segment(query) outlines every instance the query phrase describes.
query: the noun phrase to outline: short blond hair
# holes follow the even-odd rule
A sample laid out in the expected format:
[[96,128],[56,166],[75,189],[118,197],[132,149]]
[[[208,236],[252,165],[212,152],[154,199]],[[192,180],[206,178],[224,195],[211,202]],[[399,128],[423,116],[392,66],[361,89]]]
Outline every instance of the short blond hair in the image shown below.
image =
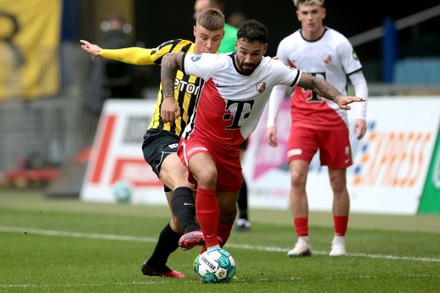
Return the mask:
[[324,0],[293,0],[293,2],[295,6],[296,7],[297,7],[301,4],[317,4],[321,6],[324,6]]
[[201,11],[196,20],[196,24],[201,26],[210,31],[215,31],[224,28],[225,20],[224,14],[218,9],[214,8],[208,8]]

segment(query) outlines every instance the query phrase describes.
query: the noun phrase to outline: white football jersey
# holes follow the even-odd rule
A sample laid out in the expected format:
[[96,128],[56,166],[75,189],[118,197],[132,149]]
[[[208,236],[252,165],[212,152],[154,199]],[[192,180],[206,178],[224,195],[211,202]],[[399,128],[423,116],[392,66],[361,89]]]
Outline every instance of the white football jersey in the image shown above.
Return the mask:
[[[348,75],[356,72],[362,70],[362,66],[351,45],[347,38],[338,32],[326,26],[326,30],[320,39],[313,41],[308,41],[303,38],[299,30],[283,39],[278,46],[277,55],[281,61],[290,66],[315,76],[326,80],[344,95],[347,95]],[[296,86],[292,98],[292,123],[297,126],[303,126],[316,129],[324,129],[333,130],[344,127],[348,127],[347,115],[347,111],[340,109],[337,104],[320,96],[313,92]]]
[[297,70],[284,65],[281,61],[268,57],[264,57],[253,73],[249,75],[244,75],[238,72],[233,61],[235,54],[202,54],[196,55],[187,53],[184,58],[183,69],[184,74],[201,77],[205,82],[197,105],[197,109],[183,135],[186,139],[192,136],[202,137],[212,143],[229,148],[236,149],[255,129],[274,86],[278,84],[292,86],[297,84],[300,78],[301,72]]

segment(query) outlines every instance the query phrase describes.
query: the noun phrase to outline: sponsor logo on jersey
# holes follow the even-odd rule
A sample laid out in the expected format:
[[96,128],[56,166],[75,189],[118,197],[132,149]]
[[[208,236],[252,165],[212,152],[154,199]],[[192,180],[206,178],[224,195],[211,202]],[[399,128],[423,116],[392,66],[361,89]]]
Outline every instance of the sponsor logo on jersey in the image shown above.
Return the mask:
[[201,59],[201,54],[197,54],[199,55],[195,55],[191,57],[191,59],[194,63],[195,62]]
[[179,92],[185,92],[192,95],[198,95],[200,90],[200,85],[176,78],[174,84],[174,89],[179,89]]
[[263,93],[265,91],[266,87],[266,83],[264,82],[258,82],[256,85],[256,89],[259,93]]

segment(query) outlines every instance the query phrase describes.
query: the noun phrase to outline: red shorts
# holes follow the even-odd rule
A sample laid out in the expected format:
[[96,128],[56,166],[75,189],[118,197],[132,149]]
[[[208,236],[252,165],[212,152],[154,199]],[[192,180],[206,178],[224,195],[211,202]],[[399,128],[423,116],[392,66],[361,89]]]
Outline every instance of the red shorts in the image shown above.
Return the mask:
[[[234,151],[226,150],[220,146],[216,146],[208,143],[208,142],[192,137],[188,141],[181,138],[177,153],[184,165],[188,168],[188,163],[192,156],[201,152],[206,152],[212,157],[215,162],[218,175],[216,192],[239,192],[242,182],[242,171],[240,159],[240,151],[239,147]],[[189,182],[196,184],[196,182],[190,171],[189,174]]]
[[322,166],[326,165],[327,166],[334,169],[341,168],[346,168],[352,165],[351,145],[350,145],[348,129],[340,130],[318,130],[301,127],[291,127],[288,145],[288,161],[290,162],[294,160],[303,160],[310,163],[315,154],[319,149],[320,155],[320,161]]

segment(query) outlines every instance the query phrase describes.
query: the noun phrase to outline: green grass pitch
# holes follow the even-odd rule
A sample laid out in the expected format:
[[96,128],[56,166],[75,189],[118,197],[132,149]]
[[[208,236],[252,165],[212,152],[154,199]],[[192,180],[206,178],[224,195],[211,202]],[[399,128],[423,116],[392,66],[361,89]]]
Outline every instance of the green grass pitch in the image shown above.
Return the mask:
[[348,256],[342,257],[328,257],[333,234],[332,219],[329,213],[312,212],[310,216],[310,235],[313,251],[313,257],[293,259],[286,257],[286,252],[294,246],[295,238],[290,211],[251,209],[252,231],[239,233],[234,231],[225,247],[235,259],[237,264],[237,277],[228,284],[202,284],[192,269],[192,263],[199,249],[184,252],[179,249],[171,255],[168,264],[186,275],[186,279],[180,280],[143,276],[139,266],[151,253],[161,230],[170,218],[168,208],[163,206],[91,203],[73,199],[48,199],[41,192],[29,191],[10,191],[0,190],[0,291],[9,292],[226,292],[432,292],[440,292],[440,215],[397,216],[383,215],[351,214],[346,240]]

